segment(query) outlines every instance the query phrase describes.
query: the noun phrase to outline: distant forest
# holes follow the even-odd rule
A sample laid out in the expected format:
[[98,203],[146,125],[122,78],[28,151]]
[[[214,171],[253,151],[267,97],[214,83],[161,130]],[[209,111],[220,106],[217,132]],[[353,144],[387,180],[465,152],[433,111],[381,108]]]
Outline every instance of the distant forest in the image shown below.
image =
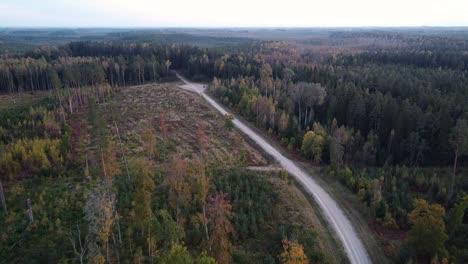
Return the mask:
[[[298,147],[307,128],[312,129],[314,122],[326,126],[344,126],[350,140],[345,145],[347,157],[343,156],[346,161],[358,164],[374,165],[397,164],[411,166],[425,166],[448,165],[453,161],[453,148],[450,143],[452,131],[458,120],[466,119],[468,96],[468,79],[465,73],[465,64],[468,68],[468,56],[454,50],[443,51],[413,50],[390,52],[366,52],[355,54],[340,54],[325,58],[318,62],[306,55],[284,54],[290,52],[286,43],[274,42],[248,45],[239,53],[227,50],[203,48],[187,45],[174,45],[154,43],[98,42],[74,42],[58,48],[40,48],[0,60],[0,91],[9,93],[92,86],[107,83],[112,86],[136,85],[171,78],[171,69],[181,70],[191,77],[200,80],[217,79],[213,92],[224,101],[258,122],[262,126],[288,141],[293,140]],[[358,148],[366,143],[371,144],[373,148],[364,152]],[[330,157],[323,157],[326,162]]]

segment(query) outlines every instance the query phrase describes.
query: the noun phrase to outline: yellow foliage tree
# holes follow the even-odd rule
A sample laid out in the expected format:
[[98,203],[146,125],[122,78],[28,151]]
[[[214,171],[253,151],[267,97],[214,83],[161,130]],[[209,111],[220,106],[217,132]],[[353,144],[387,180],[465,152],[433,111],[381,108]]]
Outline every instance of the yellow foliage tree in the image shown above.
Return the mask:
[[42,139],[35,139],[31,140],[19,140],[6,146],[3,154],[0,158],[0,173],[8,176],[13,179],[18,174],[25,172],[39,173],[41,171],[48,171],[53,168],[60,167],[64,161],[60,153],[60,140]]
[[280,259],[281,263],[286,264],[306,264],[308,263],[308,259],[304,252],[303,246],[296,242],[290,241],[288,239],[284,239],[282,240],[283,246],[283,251],[280,255]]
[[167,181],[169,188],[169,195],[168,200],[169,204],[176,212],[176,219],[177,223],[183,226],[184,222],[183,216],[181,215],[181,211],[191,202],[193,189],[192,190],[191,180],[192,180],[188,170],[190,164],[185,160],[181,159],[180,157],[176,157],[172,162],[171,169],[168,176]]
[[133,195],[133,201],[135,222],[141,228],[141,233],[145,235],[149,256],[152,257],[153,253],[156,249],[155,241],[153,233],[151,229],[151,219],[153,214],[151,207],[151,198],[156,186],[153,180],[154,172],[154,168],[149,160],[145,158],[138,158],[131,161],[130,164],[131,169],[134,180],[135,191]]
[[446,233],[446,229],[444,220],[445,216],[445,210],[440,204],[430,204],[423,199],[415,199],[415,209],[408,215],[408,219],[412,226],[412,227],[408,234],[408,242],[411,248],[418,257],[432,257],[436,254],[442,255],[445,250],[444,244],[448,237]]
[[116,154],[116,149],[115,144],[112,140],[107,146],[106,148],[100,150],[101,160],[102,172],[107,184],[110,186],[112,185],[112,181],[114,176],[120,173],[121,173],[120,166]]
[[147,128],[143,131],[142,138],[143,142],[146,149],[147,154],[149,158],[157,158],[156,148],[157,142],[157,140],[153,129],[151,128]]
[[326,141],[323,135],[319,133],[317,133],[313,131],[309,131],[304,135],[302,143],[301,148],[302,153],[308,158],[313,157],[314,160],[318,163],[320,163],[322,159],[322,154]]

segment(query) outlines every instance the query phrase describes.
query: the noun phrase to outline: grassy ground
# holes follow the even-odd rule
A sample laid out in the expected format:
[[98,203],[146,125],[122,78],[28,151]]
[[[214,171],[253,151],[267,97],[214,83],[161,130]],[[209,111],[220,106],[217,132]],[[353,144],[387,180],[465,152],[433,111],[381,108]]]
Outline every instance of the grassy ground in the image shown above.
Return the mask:
[[277,218],[279,222],[284,221],[289,221],[314,230],[317,235],[319,247],[326,253],[326,260],[330,263],[347,263],[347,259],[338,241],[333,236],[318,209],[317,205],[311,203],[309,199],[295,183],[291,178],[288,183],[278,177],[270,176],[268,179],[279,193],[279,203],[277,206]]
[[[208,164],[220,164],[234,166],[242,164],[255,166],[264,165],[268,162],[234,130],[230,130],[224,127],[224,119],[215,113],[196,95],[178,88],[176,83],[166,83],[129,87],[121,90],[109,105],[108,109],[114,108],[116,121],[124,144],[131,155],[143,154],[143,144],[141,136],[144,130],[148,128],[153,128],[159,142],[164,140],[161,131],[161,118],[164,117],[168,133],[168,139],[173,147],[172,153],[188,159],[198,158],[202,155]],[[199,127],[203,128],[206,136],[205,146],[201,150],[197,135]]]

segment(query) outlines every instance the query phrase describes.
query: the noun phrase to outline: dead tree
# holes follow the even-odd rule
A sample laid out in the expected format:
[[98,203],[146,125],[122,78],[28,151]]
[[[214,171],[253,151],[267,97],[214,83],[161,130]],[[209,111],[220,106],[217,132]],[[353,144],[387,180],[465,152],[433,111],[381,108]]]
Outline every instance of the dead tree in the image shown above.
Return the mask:
[[31,201],[28,197],[27,202],[28,210],[28,214],[30,222],[31,223],[35,222],[34,221],[32,208],[31,203]]
[[123,145],[120,134],[116,121],[115,120],[113,121],[114,125],[117,135],[119,141],[119,145],[121,153],[124,163],[126,170],[127,175],[127,179],[130,183],[130,174],[126,157],[124,150]]
[[69,239],[72,245],[75,254],[79,260],[81,264],[85,263],[85,257],[87,253],[88,249],[89,239],[89,235],[86,235],[83,239],[82,237],[80,228],[77,224],[77,232],[70,232],[69,237]]
[[5,212],[5,215],[8,215],[7,207],[6,202],[6,200],[3,188],[2,182],[0,182],[0,198],[4,212]]

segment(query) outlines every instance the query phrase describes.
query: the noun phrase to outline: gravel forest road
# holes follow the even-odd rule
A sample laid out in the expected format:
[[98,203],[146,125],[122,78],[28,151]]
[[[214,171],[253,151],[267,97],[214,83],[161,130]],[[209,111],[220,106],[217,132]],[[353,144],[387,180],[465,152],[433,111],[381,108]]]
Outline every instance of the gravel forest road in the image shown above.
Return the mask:
[[[329,194],[314,180],[312,176],[308,174],[298,166],[294,162],[283,155],[280,151],[276,149],[263,138],[239,120],[234,115],[230,114],[234,117],[233,122],[234,126],[253,140],[260,147],[279,162],[283,168],[289,172],[304,188],[314,199],[323,212],[323,214],[343,246],[345,252],[351,263],[363,263],[361,264],[371,263],[369,256],[358,234],[353,226],[342,210]],[[182,80],[185,84],[179,87],[200,94],[206,101],[223,115],[228,114],[226,110],[208,95],[204,92],[206,87],[205,85],[191,82],[177,74],[178,78]]]

